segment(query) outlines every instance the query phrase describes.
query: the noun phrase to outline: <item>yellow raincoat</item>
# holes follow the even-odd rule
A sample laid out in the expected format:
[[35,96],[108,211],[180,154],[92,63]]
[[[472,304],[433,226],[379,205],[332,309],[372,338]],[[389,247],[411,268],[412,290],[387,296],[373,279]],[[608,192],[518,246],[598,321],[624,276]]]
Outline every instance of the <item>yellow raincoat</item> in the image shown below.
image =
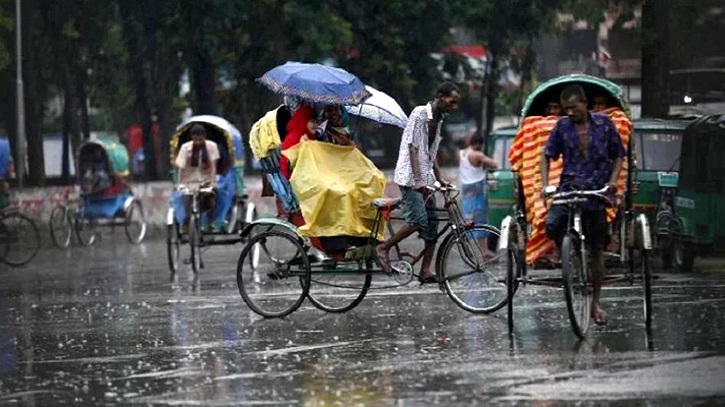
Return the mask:
[[258,160],[269,155],[269,151],[279,146],[281,143],[277,128],[277,111],[284,106],[279,107],[266,113],[263,117],[253,124],[249,137],[249,143],[254,157]]
[[[385,192],[386,179],[383,173],[355,147],[334,145],[329,143],[314,141],[304,141],[282,153],[288,157],[293,168],[290,183],[299,202],[305,225],[300,228],[301,232],[309,236],[321,237],[342,236],[368,237],[374,225],[377,212],[372,206],[373,199],[383,197]],[[378,240],[384,240],[384,224],[380,225]]]

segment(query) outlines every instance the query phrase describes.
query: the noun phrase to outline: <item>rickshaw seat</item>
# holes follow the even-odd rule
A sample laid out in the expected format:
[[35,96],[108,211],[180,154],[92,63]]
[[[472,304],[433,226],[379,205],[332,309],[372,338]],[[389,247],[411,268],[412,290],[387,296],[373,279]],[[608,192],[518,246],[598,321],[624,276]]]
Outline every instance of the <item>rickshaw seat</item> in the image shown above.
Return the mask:
[[372,204],[376,209],[381,210],[387,209],[392,210],[396,209],[400,206],[401,198],[378,198],[373,200]]

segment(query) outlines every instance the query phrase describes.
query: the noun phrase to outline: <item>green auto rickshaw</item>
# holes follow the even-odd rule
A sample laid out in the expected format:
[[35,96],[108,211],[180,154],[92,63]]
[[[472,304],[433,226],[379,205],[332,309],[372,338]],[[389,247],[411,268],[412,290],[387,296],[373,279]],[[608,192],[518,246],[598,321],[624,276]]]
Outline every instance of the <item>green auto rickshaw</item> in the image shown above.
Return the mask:
[[508,154],[518,129],[515,125],[495,129],[488,137],[487,148],[486,154],[495,160],[498,165],[498,169],[493,171],[488,171],[488,191],[487,195],[488,203],[488,224],[499,226],[505,217],[513,214],[513,207],[516,202],[514,192],[514,175],[511,169],[511,164],[508,158]]
[[725,159],[721,156],[725,151],[725,114],[704,116],[692,122],[685,130],[682,142],[679,181],[674,199],[673,220],[670,224],[670,234],[673,246],[673,261],[676,270],[680,272],[692,272],[695,257],[709,254],[714,248],[725,244]]

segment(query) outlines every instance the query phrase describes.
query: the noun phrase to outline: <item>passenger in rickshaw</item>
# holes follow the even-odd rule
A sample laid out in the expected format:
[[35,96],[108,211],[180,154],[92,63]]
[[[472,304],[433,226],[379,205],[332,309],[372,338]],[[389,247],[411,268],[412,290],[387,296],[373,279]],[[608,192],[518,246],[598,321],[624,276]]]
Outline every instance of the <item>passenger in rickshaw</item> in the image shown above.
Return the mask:
[[[559,185],[559,191],[581,190],[597,190],[607,186],[612,194],[616,191],[623,160],[626,152],[620,136],[615,125],[607,115],[588,112],[587,101],[583,88],[578,85],[568,85],[561,93],[562,110],[566,115],[558,120],[548,139],[541,160],[541,172],[542,186],[544,190],[549,184],[549,160],[563,159],[563,168]],[[584,223],[592,261],[592,282],[593,290],[591,316],[598,325],[606,324],[608,316],[599,303],[602,283],[605,272],[604,249],[608,235],[608,227],[605,203],[597,199],[591,199],[585,204]],[[568,207],[561,205],[554,205],[549,209],[546,219],[546,233],[549,238],[555,241],[560,252],[562,238],[567,231],[568,217]]]
[[130,187],[124,178],[120,175],[111,171],[106,157],[101,147],[91,149],[92,153],[83,156],[80,164],[81,180],[81,190],[84,195],[91,197],[110,197],[120,195],[130,190]]
[[354,145],[354,138],[349,128],[349,116],[347,112],[338,105],[326,105],[323,112],[323,119],[318,128],[319,140],[339,145]]
[[[216,188],[217,165],[221,155],[215,142],[206,139],[206,128],[201,124],[194,124],[190,130],[191,140],[182,145],[176,158],[175,165],[178,169],[178,181],[180,187],[207,187]],[[209,214],[213,211],[215,203],[216,192],[201,194],[201,212]],[[191,195],[185,195],[183,203],[184,207],[184,227],[188,226],[191,209]]]
[[552,99],[547,102],[545,109],[545,114],[548,116],[561,116],[562,110],[561,105],[559,101],[555,99]]
[[[316,136],[317,124],[314,118],[315,112],[313,108],[307,104],[303,104],[293,113],[287,126],[284,138],[279,148],[284,151],[293,147],[304,140],[315,140]],[[288,158],[283,154],[280,163],[280,169],[283,175],[288,179],[291,177],[291,170]]]

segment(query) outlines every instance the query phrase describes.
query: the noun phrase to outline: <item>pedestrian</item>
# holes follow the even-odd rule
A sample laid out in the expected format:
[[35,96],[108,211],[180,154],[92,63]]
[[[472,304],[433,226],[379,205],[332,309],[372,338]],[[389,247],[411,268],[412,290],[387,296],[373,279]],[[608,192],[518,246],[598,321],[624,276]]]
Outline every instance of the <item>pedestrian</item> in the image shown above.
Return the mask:
[[442,184],[448,184],[441,176],[436,160],[441,138],[441,126],[445,115],[457,109],[460,99],[459,91],[454,84],[447,82],[439,86],[433,100],[426,104],[414,107],[402,136],[394,178],[394,182],[400,187],[402,195],[401,208],[407,224],[387,240],[376,247],[377,259],[381,266],[388,274],[392,273],[389,260],[389,250],[393,246],[417,231],[425,242],[425,247],[420,272],[418,278],[421,284],[436,282],[435,274],[430,269],[437,238],[437,223],[433,209],[435,205],[434,196],[427,190],[436,180]]
[[[563,159],[563,168],[558,191],[585,190],[598,190],[608,185],[610,193],[616,192],[618,179],[625,151],[621,138],[613,122],[607,115],[587,111],[587,101],[583,88],[578,85],[570,85],[563,89],[561,96],[562,109],[565,116],[559,119],[551,132],[542,156],[541,162],[542,196],[548,184],[549,174],[549,160]],[[605,268],[603,251],[607,238],[609,226],[607,222],[605,203],[598,199],[590,199],[584,206],[583,221],[592,261],[592,293],[591,316],[598,325],[606,324],[608,316],[600,304],[601,289]],[[548,212],[546,220],[546,233],[550,239],[554,240],[561,251],[561,243],[564,235],[567,231],[569,212],[565,205],[552,205]]]
[[[463,217],[465,221],[475,224],[487,224],[487,169],[498,169],[497,162],[483,153],[483,138],[479,135],[473,135],[470,139],[467,147],[459,151],[459,174],[461,185],[462,198],[461,207]],[[488,249],[488,232],[476,231],[474,237],[481,247],[485,258],[492,258],[496,255]]]
[[14,176],[14,170],[13,159],[11,154],[9,141],[6,139],[0,139],[0,210],[10,205],[10,196],[8,179]]

